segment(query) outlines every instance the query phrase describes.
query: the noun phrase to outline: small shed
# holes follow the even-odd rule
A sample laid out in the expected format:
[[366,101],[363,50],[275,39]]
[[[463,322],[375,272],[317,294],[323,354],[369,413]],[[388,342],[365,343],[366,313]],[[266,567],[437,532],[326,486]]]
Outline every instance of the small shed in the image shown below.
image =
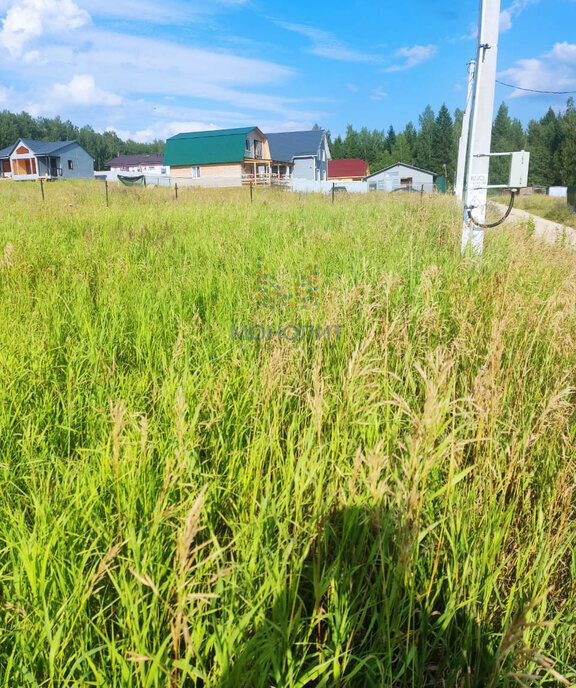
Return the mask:
[[328,180],[349,181],[363,181],[365,177],[369,174],[369,164],[362,159],[350,159],[330,160],[328,163]]
[[435,182],[438,175],[433,172],[426,170],[407,164],[399,162],[395,164],[380,170],[366,177],[369,190],[381,190],[390,192],[400,190],[433,192],[436,188]]

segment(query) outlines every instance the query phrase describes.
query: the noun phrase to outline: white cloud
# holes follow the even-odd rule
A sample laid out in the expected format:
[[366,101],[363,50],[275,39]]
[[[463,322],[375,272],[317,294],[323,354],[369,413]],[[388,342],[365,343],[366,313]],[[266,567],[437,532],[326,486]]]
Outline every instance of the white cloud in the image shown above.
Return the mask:
[[[519,89],[528,89],[544,91],[563,91],[576,90],[576,45],[564,42],[555,44],[550,52],[544,54],[539,58],[534,58],[518,60],[515,66],[498,74],[498,78],[506,82],[510,82]],[[530,95],[530,91],[514,90],[510,97],[515,98]]]
[[567,63],[576,63],[576,44],[569,44],[565,41],[562,43],[556,43],[551,51],[545,55],[545,57]]
[[[72,51],[67,45],[49,45],[43,52],[47,73],[58,73],[63,79],[71,79],[74,75],[96,73],[100,75],[101,88],[133,98],[145,96],[155,98],[157,102],[165,96],[188,98],[209,99],[230,104],[237,108],[281,113],[288,118],[294,117],[294,107],[299,101],[274,92],[281,82],[293,75],[292,69],[264,60],[241,57],[232,54],[179,45],[170,42],[98,30],[84,30],[79,38],[87,46],[85,50]],[[272,93],[258,93],[257,88],[263,85],[272,86]],[[109,50],[109,45],[122,45],[122,53]]]
[[324,58],[341,61],[356,62],[370,62],[378,60],[377,56],[364,53],[349,48],[330,33],[325,31],[304,25],[282,22],[279,21],[275,23],[287,30],[304,35],[312,41],[312,46],[307,52]]
[[74,75],[70,82],[66,84],[55,84],[51,94],[54,99],[59,102],[65,102],[77,105],[86,106],[93,106],[97,105],[112,106],[119,105],[122,100],[120,96],[97,87],[93,76],[88,74]]
[[385,92],[382,88],[376,88],[371,91],[370,99],[373,100],[381,100],[387,97],[389,93]]
[[0,32],[0,45],[6,49],[12,57],[19,57],[22,53],[26,44],[30,41],[38,38],[44,34],[63,34],[90,23],[90,15],[71,0],[15,0],[8,10],[6,16],[2,21],[2,28]]
[[417,45],[412,47],[404,47],[397,51],[394,56],[406,58],[404,64],[391,66],[386,71],[390,72],[401,71],[411,68],[425,61],[432,59],[437,54],[437,48],[433,45],[421,46]]
[[67,84],[55,83],[42,101],[28,104],[25,109],[33,116],[53,114],[61,112],[63,108],[77,107],[118,106],[122,103],[122,98],[116,94],[97,87],[93,76],[88,74],[75,75]]
[[500,32],[504,32],[508,30],[512,27],[512,20],[521,14],[527,6],[538,3],[540,0],[514,0],[509,7],[501,11],[499,27]]
[[[229,113],[226,118],[215,122],[208,119],[159,122],[150,126],[145,129],[133,132],[129,130],[111,126],[106,127],[106,131],[113,131],[123,140],[131,139],[140,143],[151,142],[156,139],[164,140],[169,137],[179,133],[190,131],[205,131],[229,127],[253,125],[258,127],[265,132],[297,131],[310,129],[312,125],[312,120],[278,120],[247,118]],[[207,116],[211,115],[207,112]]]
[[[245,57],[215,47],[204,48],[169,40],[108,30],[99,22],[34,40],[27,34],[26,40],[19,43],[21,54],[18,60],[6,60],[2,66],[5,84],[16,83],[24,85],[10,95],[10,110],[26,110],[32,115],[56,115],[80,123],[88,121],[95,127],[116,126],[141,140],[172,135],[182,129],[182,123],[188,123],[187,129],[257,125],[280,131],[289,121],[304,129],[328,116],[318,99],[308,98],[305,105],[299,96],[287,95],[286,83],[297,74],[293,69],[270,60]],[[244,0],[216,0],[221,7],[226,3],[241,5]],[[28,6],[33,0],[18,0],[18,6]],[[46,7],[50,0],[34,0]],[[84,8],[88,0],[76,0]]]
[[160,2],[153,0],[83,0],[82,3],[92,16],[96,16],[129,19],[145,22],[153,22],[159,24],[169,24],[175,22],[181,25],[195,22],[203,15],[210,15],[227,8],[233,8],[240,7],[246,4],[248,0],[197,0],[193,3],[180,0],[164,0]]

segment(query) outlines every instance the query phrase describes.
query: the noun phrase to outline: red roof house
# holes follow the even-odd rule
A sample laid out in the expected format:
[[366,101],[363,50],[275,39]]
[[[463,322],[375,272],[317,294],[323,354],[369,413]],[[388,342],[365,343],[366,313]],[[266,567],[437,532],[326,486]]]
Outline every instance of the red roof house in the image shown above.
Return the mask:
[[367,163],[360,159],[343,159],[339,160],[328,160],[328,180],[353,181],[362,181],[369,173],[369,168]]

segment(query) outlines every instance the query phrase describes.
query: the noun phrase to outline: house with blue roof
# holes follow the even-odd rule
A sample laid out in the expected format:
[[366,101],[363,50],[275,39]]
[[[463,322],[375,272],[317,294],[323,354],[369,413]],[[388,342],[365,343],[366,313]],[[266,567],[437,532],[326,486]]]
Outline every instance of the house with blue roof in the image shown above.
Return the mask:
[[208,186],[240,186],[252,183],[267,185],[289,180],[292,166],[291,161],[280,158],[275,158],[271,155],[267,137],[256,127],[238,128],[180,133],[167,139],[163,161],[163,165],[170,168],[170,177],[176,181],[185,179],[189,185]]
[[275,160],[282,160],[292,163],[292,174],[293,178],[321,181],[328,180],[328,162],[331,158],[326,132],[321,129],[290,132],[271,133],[265,134],[269,144],[271,158]]
[[75,141],[67,141],[47,142],[24,138],[20,138],[16,143],[0,151],[0,175],[4,177],[10,177],[15,180],[55,179],[59,178],[94,179],[94,161],[87,151]]

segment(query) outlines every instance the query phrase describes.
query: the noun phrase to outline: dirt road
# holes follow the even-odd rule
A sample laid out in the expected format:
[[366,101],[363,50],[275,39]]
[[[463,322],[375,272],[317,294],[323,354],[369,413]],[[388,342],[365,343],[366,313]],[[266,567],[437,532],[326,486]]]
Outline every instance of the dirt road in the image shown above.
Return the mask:
[[[510,215],[503,224],[509,224],[520,221],[524,223],[531,217],[535,225],[534,236],[552,244],[561,243],[576,249],[576,230],[543,218],[537,216],[520,209],[513,209]],[[504,215],[508,206],[497,203],[492,203]]]

